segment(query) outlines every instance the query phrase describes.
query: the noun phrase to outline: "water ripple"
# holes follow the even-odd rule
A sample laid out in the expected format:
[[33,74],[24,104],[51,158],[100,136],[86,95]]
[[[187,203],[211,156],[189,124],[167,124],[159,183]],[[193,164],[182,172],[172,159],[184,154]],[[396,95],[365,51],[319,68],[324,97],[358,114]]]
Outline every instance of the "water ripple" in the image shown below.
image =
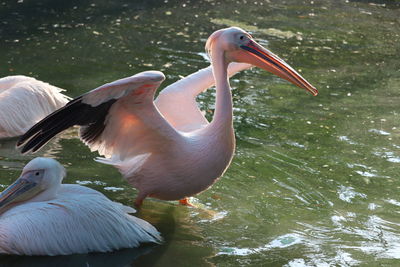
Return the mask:
[[390,133],[382,130],[374,129],[369,129],[368,132],[375,133],[380,135],[384,135],[385,136],[390,135]]
[[351,203],[353,199],[357,197],[364,198],[364,199],[368,197],[365,194],[354,191],[354,188],[341,185],[338,189],[337,193],[339,198],[340,199],[346,202]]
[[284,248],[301,243],[302,241],[301,237],[299,235],[295,234],[291,233],[293,234],[286,234],[278,237],[273,240],[267,244],[267,245],[256,248],[243,248],[229,247],[225,247],[221,248],[217,255],[229,255],[246,256],[252,254],[270,250],[274,248]]

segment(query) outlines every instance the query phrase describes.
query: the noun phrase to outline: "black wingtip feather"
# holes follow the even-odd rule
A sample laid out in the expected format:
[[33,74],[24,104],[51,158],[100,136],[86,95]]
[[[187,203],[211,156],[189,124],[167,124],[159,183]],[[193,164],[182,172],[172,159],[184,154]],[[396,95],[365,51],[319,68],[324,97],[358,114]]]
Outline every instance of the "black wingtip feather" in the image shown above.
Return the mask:
[[97,107],[96,108],[96,114],[97,118],[94,122],[87,125],[81,130],[81,136],[82,140],[90,144],[94,143],[100,136],[104,130],[106,125],[105,124],[106,117],[111,106],[116,100],[111,100],[107,102],[102,104]]
[[17,143],[17,146],[23,146],[21,152],[22,153],[26,153],[30,151],[34,152],[38,150],[48,142],[52,137],[77,123],[82,115],[81,110],[82,112],[81,96],[67,103],[68,104],[63,107],[57,110],[46,117],[29,129],[23,136],[21,136]]
[[109,109],[116,100],[114,99],[110,100],[95,107],[89,105],[82,102],[82,95],[68,103],[63,107],[49,115],[29,129],[17,142],[17,147],[22,146],[21,153],[36,152],[48,142],[57,134],[75,125],[86,126],[83,132],[82,139],[87,142],[90,143],[94,142],[101,134],[105,127],[105,120]]
[[[60,120],[64,117],[70,113],[70,109],[74,107],[78,102],[79,104],[83,96],[81,96],[74,99],[69,102],[64,106],[50,114],[34,125],[24,134],[21,136],[17,142],[17,147],[19,147],[23,145],[28,141],[36,136],[40,132],[44,129],[48,128],[55,121]],[[24,147],[21,152],[24,151]]]

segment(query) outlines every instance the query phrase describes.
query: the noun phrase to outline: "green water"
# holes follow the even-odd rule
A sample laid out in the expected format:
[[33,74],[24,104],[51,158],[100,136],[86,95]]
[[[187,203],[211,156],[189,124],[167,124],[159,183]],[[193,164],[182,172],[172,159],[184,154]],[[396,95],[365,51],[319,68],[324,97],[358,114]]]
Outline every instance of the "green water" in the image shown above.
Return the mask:
[[[398,266],[400,262],[400,180],[397,174],[400,167],[400,126],[397,119],[400,94],[400,1],[386,1],[245,1],[127,1],[85,1],[26,0],[22,1],[0,1],[0,76],[26,74],[66,89],[69,96],[76,96],[100,85],[141,71],[154,69],[163,71],[167,78],[166,85],[209,64],[204,57],[204,43],[213,30],[233,25],[249,30],[258,41],[286,60],[321,91],[316,98],[304,91],[261,70],[245,71],[232,79],[237,147],[235,158],[225,175],[211,189],[193,198],[202,208],[196,209],[180,206],[175,203],[147,199],[137,215],[155,225],[166,239],[163,245],[106,254],[77,255],[65,257],[0,257],[0,266],[125,266],[129,265],[152,266]],[[101,191],[113,199],[132,206],[136,193],[112,167],[99,164],[92,160],[97,154],[92,152],[76,138],[76,129],[71,129],[36,154],[55,157],[68,168],[67,183],[80,183]],[[23,156],[14,150],[15,140],[0,141],[0,185],[7,186],[18,176],[21,169],[34,155]],[[198,98],[204,110],[213,110],[214,90],[210,90]]]

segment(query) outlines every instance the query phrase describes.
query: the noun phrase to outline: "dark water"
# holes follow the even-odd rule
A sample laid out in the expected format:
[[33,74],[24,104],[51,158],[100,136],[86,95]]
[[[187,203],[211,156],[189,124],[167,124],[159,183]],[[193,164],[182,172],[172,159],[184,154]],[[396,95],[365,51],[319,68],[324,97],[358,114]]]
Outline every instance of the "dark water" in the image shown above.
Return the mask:
[[[177,266],[398,266],[400,257],[400,182],[398,175],[400,164],[400,127],[397,119],[400,97],[400,1],[175,1],[74,1],[17,0],[0,2],[0,76],[25,74],[66,89],[69,96],[76,96],[100,85],[141,71],[154,69],[163,71],[167,78],[165,85],[208,65],[204,57],[204,44],[210,33],[219,28],[235,25],[250,31],[256,39],[289,62],[321,91],[317,98],[263,71],[252,69],[232,78],[237,149],[234,161],[222,179],[210,189],[192,199],[204,208],[194,209],[150,199],[145,201],[143,208],[137,215],[155,225],[162,233],[166,241],[163,245],[106,254],[77,255],[66,257],[0,257],[0,266],[124,266],[128,265]],[[91,160],[98,154],[92,153],[76,138],[76,130],[70,130],[37,154],[54,157],[68,167],[67,183],[80,183],[104,192],[111,199],[132,205],[136,193],[112,167],[99,164]],[[6,187],[18,176],[21,168],[33,155],[22,156],[14,150],[15,139],[0,142],[0,183]],[[213,109],[214,89],[199,97],[200,105],[206,110]]]

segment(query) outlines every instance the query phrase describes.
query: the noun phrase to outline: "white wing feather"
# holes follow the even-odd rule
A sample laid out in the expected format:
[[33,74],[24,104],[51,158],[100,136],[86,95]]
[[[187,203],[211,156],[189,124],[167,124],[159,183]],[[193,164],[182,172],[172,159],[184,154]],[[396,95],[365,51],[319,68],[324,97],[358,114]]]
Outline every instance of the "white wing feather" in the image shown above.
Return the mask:
[[164,73],[157,71],[146,71],[137,74],[133,76],[124,78],[110,83],[105,84],[97,88],[92,90],[83,96],[83,103],[88,104],[94,107],[106,102],[112,99],[118,99],[123,97],[140,87],[149,84],[155,84],[159,85],[165,78]]
[[[174,128],[169,124],[154,105],[154,94],[160,83],[164,80],[164,75],[160,72],[152,71],[142,73],[104,85],[84,95],[81,102],[95,106],[104,103],[112,99],[116,99],[116,101],[109,110],[104,123],[105,127],[100,136],[93,142],[86,142],[92,151],[96,151],[108,158],[112,157],[116,160],[122,160],[142,154],[153,153],[167,147],[171,140],[175,138],[178,134]],[[87,129],[82,128],[83,131]]]
[[21,135],[36,123],[57,109],[63,106],[68,102],[69,98],[61,93],[62,89],[58,88],[47,83],[42,82],[30,77],[20,75],[18,76],[10,76],[0,79],[0,138],[7,137],[11,137]]
[[63,255],[79,253],[88,253],[93,251],[104,252],[125,248],[136,247],[143,242],[161,242],[161,237],[158,231],[151,225],[145,221],[128,214],[134,209],[112,201],[99,192],[79,185],[62,185],[61,189],[56,200],[41,202],[33,202],[14,207],[0,216],[0,253],[27,255]]
[[[208,124],[208,122],[203,113],[199,108],[196,99],[198,95],[215,84],[215,82],[211,66],[209,66],[185,77],[163,89],[155,100],[155,104],[166,120],[176,129],[180,131],[189,132],[203,127]],[[252,65],[245,63],[231,63],[228,67],[228,75],[231,76],[243,70],[250,68]]]

